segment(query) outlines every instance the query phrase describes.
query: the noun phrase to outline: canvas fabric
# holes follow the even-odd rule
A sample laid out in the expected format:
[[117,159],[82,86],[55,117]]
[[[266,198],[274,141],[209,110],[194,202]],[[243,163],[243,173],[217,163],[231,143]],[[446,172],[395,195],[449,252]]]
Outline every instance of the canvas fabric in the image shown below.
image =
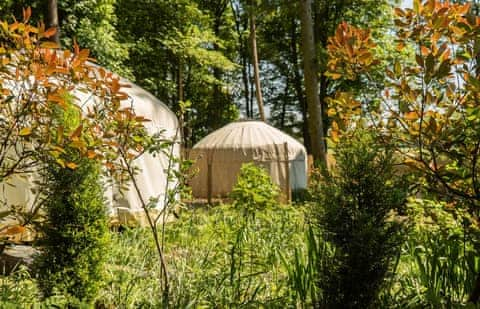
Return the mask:
[[[211,163],[212,177],[212,197],[227,197],[235,183],[242,164],[252,162],[264,168],[282,191],[286,191],[287,177],[289,173],[290,186],[291,190],[304,189],[307,185],[307,157],[305,147],[293,138],[279,130],[263,122],[257,121],[238,121],[230,124],[212,133],[197,143],[190,152],[189,158],[196,161],[194,167],[198,171],[196,175],[190,182],[192,189],[192,193],[195,198],[207,198],[208,192],[208,164]],[[289,170],[287,174],[287,161]]]

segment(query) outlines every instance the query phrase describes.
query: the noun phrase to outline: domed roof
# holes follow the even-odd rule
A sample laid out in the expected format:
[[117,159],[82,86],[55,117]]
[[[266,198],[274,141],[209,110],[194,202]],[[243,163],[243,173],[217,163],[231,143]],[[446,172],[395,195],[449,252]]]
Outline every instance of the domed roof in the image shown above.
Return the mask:
[[[179,124],[177,117],[166,105],[152,94],[146,90],[129,80],[115,74],[119,79],[123,87],[120,90],[128,95],[128,99],[121,102],[122,106],[132,106],[136,114],[141,115],[150,120],[144,124],[150,133],[158,133],[159,130],[163,131],[164,135],[169,138],[176,136],[176,134],[178,139],[180,132],[176,132],[178,128]],[[87,106],[91,104],[95,104],[95,97],[80,91],[76,91],[75,94],[80,100],[82,106]],[[89,61],[87,64],[98,69],[109,70]]]
[[278,156],[279,151],[283,153],[283,146],[286,142],[288,146],[288,154],[291,159],[296,158],[300,155],[305,155],[305,148],[301,143],[287,134],[261,121],[246,120],[248,121],[239,121],[233,122],[213,132],[205,137],[196,144],[192,149],[199,151],[239,151],[244,152],[254,151],[257,155],[261,154],[271,156]]
[[133,104],[136,114],[142,115],[151,121],[145,123],[145,126],[149,129],[150,133],[155,133],[159,130],[164,130],[166,136],[171,137],[177,135],[178,139],[180,132],[175,132],[178,127],[178,120],[175,114],[162,102],[152,94],[134,83],[128,80],[121,78],[121,83],[127,86],[121,90],[129,96],[129,98],[121,104]]

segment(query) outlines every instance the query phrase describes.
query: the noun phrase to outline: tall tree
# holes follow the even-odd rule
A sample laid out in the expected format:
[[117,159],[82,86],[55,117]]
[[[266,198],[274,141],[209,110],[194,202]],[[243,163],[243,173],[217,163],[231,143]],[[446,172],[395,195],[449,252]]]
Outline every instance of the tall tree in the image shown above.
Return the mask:
[[237,56],[238,58],[237,63],[240,63],[241,67],[241,76],[243,87],[243,92],[241,96],[245,103],[245,113],[247,118],[253,118],[253,107],[251,103],[250,81],[249,67],[250,59],[248,50],[247,45],[247,41],[245,38],[245,29],[247,29],[248,19],[247,15],[242,13],[242,8],[239,1],[230,0],[231,7],[234,17],[235,25],[235,29],[237,37]]
[[[262,75],[265,104],[269,111],[269,121],[293,135],[302,137],[308,152],[312,154],[312,148],[309,143],[310,137],[308,115],[303,76],[304,74],[300,59],[301,33],[299,14],[299,1],[276,0],[262,1],[262,18],[257,21],[262,24],[258,29],[258,44],[259,52],[262,56]],[[398,56],[389,39],[393,10],[391,6],[394,0],[360,0],[354,1],[346,0],[318,0],[312,2],[313,8],[316,54],[318,62],[317,69],[320,102],[322,106],[324,135],[330,128],[331,120],[327,113],[329,108],[328,99],[337,89],[356,89],[356,93],[365,100],[370,100],[371,88],[378,86],[370,83],[368,87],[350,81],[334,80],[329,76],[325,75],[328,55],[326,38],[334,33],[337,24],[343,20],[355,25],[368,26],[376,35],[378,47],[386,57],[392,58]],[[375,73],[378,85],[382,85],[381,74]]]
[[265,99],[270,110],[269,120],[272,124],[293,135],[301,136],[308,152],[311,153],[310,140],[307,117],[307,109],[303,81],[303,71],[300,56],[300,45],[301,39],[298,3],[283,0],[264,18],[259,36],[261,40],[261,51],[264,61],[269,64],[264,66],[265,74]]
[[302,39],[302,52],[304,60],[305,87],[306,91],[306,97],[309,117],[308,119],[311,142],[312,152],[314,160],[326,165],[326,153],[324,139],[324,135],[322,115],[322,111],[318,94],[317,62],[313,30],[312,11],[312,4],[311,0],[300,0],[300,11]]

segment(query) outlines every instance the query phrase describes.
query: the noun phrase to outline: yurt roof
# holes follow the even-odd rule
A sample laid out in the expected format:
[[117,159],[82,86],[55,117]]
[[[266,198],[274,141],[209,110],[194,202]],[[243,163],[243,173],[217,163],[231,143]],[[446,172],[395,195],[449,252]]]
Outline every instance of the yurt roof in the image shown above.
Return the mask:
[[276,128],[261,121],[247,120],[239,121],[233,122],[211,133],[198,142],[193,148],[194,150],[209,151],[213,150],[218,151],[231,151],[262,150],[262,152],[271,152],[280,150],[283,151],[283,145],[287,142],[289,157],[293,158],[305,153],[305,149],[302,144],[292,137]]
[[[155,130],[162,129],[169,131],[174,130],[178,127],[178,120],[175,114],[162,102],[149,92],[132,82],[122,78],[120,82],[128,87],[121,90],[129,95],[129,99],[127,99],[128,105],[132,100],[134,104],[134,109],[136,113],[145,117],[151,121],[145,124],[145,125]],[[177,132],[166,132],[167,135],[173,135]],[[141,104],[144,102],[150,102],[153,104]]]
[[[165,104],[152,94],[146,90],[131,81],[119,76],[120,82],[124,87],[120,90],[127,94],[130,97],[121,104],[124,105],[129,105],[133,103],[135,113],[141,115],[150,120],[144,124],[150,131],[150,133],[155,133],[161,130],[165,130],[164,134],[171,138],[179,132],[175,132],[179,125],[176,115],[170,110],[166,104]],[[89,62],[88,65],[98,68],[102,68],[97,64]],[[152,104],[144,104],[147,102]],[[103,69],[108,71],[108,69],[104,68]]]

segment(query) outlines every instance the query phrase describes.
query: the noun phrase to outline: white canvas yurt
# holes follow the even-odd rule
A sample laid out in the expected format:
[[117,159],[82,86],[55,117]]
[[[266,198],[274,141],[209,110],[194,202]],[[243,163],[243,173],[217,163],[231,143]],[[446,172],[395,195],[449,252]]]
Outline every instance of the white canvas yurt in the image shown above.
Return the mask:
[[249,120],[233,122],[210,134],[198,142],[192,149],[190,153],[190,158],[196,161],[195,166],[198,170],[198,174],[190,181],[194,198],[206,198],[227,197],[236,181],[239,170],[243,163],[253,162],[267,170],[273,180],[286,195],[291,190],[303,189],[307,188],[307,154],[304,146],[292,137],[273,127],[263,122]]
[[[176,116],[166,105],[150,93],[128,80],[123,79],[119,81],[127,87],[121,90],[129,96],[121,105],[133,107],[136,113],[150,120],[144,124],[150,134],[162,132],[163,138],[174,141],[180,141],[179,124]],[[164,198],[167,188],[167,176],[166,171],[169,165],[169,160],[167,156],[158,153],[155,157],[147,153],[136,160],[137,167],[141,170],[135,177],[144,198],[147,202],[151,198],[159,198],[156,208],[160,210],[164,207]],[[138,196],[133,189],[133,184],[127,192],[122,193],[114,186],[105,185],[105,196],[111,217],[121,224],[146,225],[142,207]],[[6,183],[0,184],[0,210],[4,210],[13,206],[30,209],[36,196],[32,191],[35,175],[29,175],[25,177],[13,177]],[[82,106],[87,106],[95,104],[95,97],[75,90],[74,94],[80,101]],[[178,157],[180,153],[180,145],[176,142],[172,150],[173,155]],[[176,186],[174,183],[169,183],[170,187]]]

